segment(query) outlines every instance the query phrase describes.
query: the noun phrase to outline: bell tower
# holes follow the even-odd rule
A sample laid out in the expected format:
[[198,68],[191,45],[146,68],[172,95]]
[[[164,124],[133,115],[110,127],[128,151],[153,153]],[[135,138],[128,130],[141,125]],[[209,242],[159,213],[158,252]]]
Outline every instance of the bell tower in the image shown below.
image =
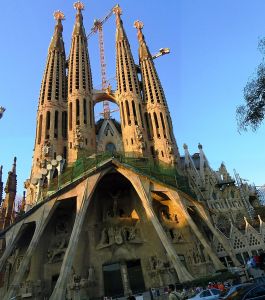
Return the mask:
[[171,119],[165,96],[162,86],[155,67],[153,59],[145,40],[142,30],[143,26],[143,22],[139,21],[135,21],[134,25],[137,29],[137,35],[139,43],[139,53],[140,65],[142,77],[144,100],[146,104],[147,112],[146,119],[148,120],[150,132],[153,138],[152,153],[158,160],[168,164],[174,165],[177,161],[179,157],[179,153],[173,132],[173,128]]
[[133,153],[142,156],[146,156],[149,151],[147,135],[145,122],[143,116],[144,107],[141,95],[141,91],[135,64],[131,51],[129,42],[125,32],[121,18],[122,11],[119,5],[116,5],[113,10],[116,16],[116,72],[117,84],[118,100],[120,107],[121,117],[120,115],[122,130],[123,144],[125,153]]
[[92,96],[92,79],[89,56],[87,46],[87,39],[83,23],[83,19],[82,10],[84,10],[84,4],[79,1],[74,4],[74,8],[77,10],[75,23],[72,35],[72,40],[69,59],[68,84],[68,162],[71,163],[75,162],[79,155],[83,152],[87,152],[87,154],[96,153],[96,138],[94,116],[94,110]]
[[50,161],[60,155],[66,158],[67,120],[67,112],[66,77],[66,73],[65,69],[66,65],[66,61],[64,45],[62,34],[63,31],[62,20],[64,20],[64,15],[61,11],[57,11],[53,14],[56,21],[55,29],[48,51],[48,55],[45,69],[41,86],[37,116],[37,125],[31,178],[35,178],[41,168],[46,166],[47,161]]

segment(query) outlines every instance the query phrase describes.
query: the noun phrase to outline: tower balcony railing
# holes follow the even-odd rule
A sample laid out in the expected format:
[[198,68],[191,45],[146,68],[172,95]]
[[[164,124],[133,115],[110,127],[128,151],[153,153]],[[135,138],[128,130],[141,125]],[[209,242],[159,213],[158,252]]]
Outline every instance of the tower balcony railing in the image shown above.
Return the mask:
[[38,202],[45,199],[46,197],[50,196],[64,187],[96,170],[108,161],[113,160],[131,169],[137,173],[148,177],[153,180],[161,182],[174,188],[176,188],[195,198],[196,198],[189,185],[187,177],[179,174],[177,168],[157,162],[155,162],[149,158],[137,156],[135,153],[125,153],[117,152],[113,153],[109,152],[95,153],[94,154],[85,152],[72,164],[67,166],[60,176],[51,180],[48,186],[42,190],[42,194]]

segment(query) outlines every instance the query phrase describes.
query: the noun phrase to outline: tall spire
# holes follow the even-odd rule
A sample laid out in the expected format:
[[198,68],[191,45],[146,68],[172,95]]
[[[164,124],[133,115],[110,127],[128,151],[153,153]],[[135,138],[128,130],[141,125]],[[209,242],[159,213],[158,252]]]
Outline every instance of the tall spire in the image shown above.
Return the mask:
[[71,163],[75,161],[79,156],[85,153],[94,153],[96,150],[96,137],[94,121],[94,106],[92,98],[92,79],[89,56],[87,46],[87,39],[83,23],[83,19],[82,10],[84,10],[84,4],[79,1],[74,3],[74,7],[77,12],[72,37],[69,61],[68,84],[68,122],[69,126],[68,133],[68,162]]
[[134,60],[131,51],[129,42],[127,36],[123,27],[123,23],[121,17],[122,12],[120,6],[116,5],[113,10],[113,11],[116,16],[116,72],[117,84],[118,100],[120,107],[123,143],[125,152],[132,152],[141,156],[149,153],[150,148],[146,130],[146,126],[144,118],[144,105],[142,101],[139,80]]
[[63,29],[62,22],[64,19],[64,15],[61,11],[57,11],[53,14],[56,21],[55,29],[48,50],[47,60],[42,82],[37,115],[37,125],[31,178],[35,178],[39,173],[41,168],[46,166],[47,162],[53,160],[58,154],[66,158],[67,120],[67,113],[66,66],[66,59],[63,39],[62,35]]
[[145,40],[142,30],[144,23],[138,20],[134,22],[134,25],[137,29],[137,35],[139,43],[139,55],[142,78],[144,98],[147,105],[147,110],[150,123],[150,133],[153,137],[153,153],[159,161],[169,164],[175,164],[179,158],[179,154],[175,139],[173,132],[173,128],[171,119],[163,89],[154,64],[153,59]]
[[5,191],[6,195],[0,210],[0,230],[4,229],[10,225],[13,221],[14,219],[14,205],[16,196],[17,186],[16,164],[16,158],[15,156],[12,169],[8,174],[7,183],[6,181]]

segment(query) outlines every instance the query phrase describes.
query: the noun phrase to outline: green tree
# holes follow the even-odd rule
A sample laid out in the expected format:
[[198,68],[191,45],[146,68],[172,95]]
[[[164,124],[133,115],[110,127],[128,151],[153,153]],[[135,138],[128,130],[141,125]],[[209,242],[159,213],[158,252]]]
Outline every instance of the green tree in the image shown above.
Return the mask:
[[260,64],[257,68],[256,75],[249,81],[247,83],[244,89],[244,96],[245,104],[238,106],[236,110],[237,122],[239,131],[246,131],[249,127],[254,131],[260,126],[264,119],[265,115],[265,38],[260,40],[258,48],[263,56],[262,62]]

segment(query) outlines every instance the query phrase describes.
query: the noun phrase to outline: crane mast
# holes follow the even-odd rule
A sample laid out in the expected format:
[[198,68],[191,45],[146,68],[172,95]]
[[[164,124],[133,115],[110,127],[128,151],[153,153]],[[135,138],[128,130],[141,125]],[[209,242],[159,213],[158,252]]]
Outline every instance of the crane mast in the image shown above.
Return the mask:
[[[87,37],[89,38],[92,34],[94,34],[98,32],[99,36],[99,40],[100,58],[101,72],[102,86],[102,90],[106,92],[109,88],[106,75],[106,67],[105,58],[104,43],[103,28],[103,24],[112,16],[113,12],[113,7],[108,14],[101,20],[96,19],[94,22],[94,25],[91,30]],[[110,117],[110,110],[109,103],[106,99],[103,102],[103,111],[104,119],[109,119]]]

